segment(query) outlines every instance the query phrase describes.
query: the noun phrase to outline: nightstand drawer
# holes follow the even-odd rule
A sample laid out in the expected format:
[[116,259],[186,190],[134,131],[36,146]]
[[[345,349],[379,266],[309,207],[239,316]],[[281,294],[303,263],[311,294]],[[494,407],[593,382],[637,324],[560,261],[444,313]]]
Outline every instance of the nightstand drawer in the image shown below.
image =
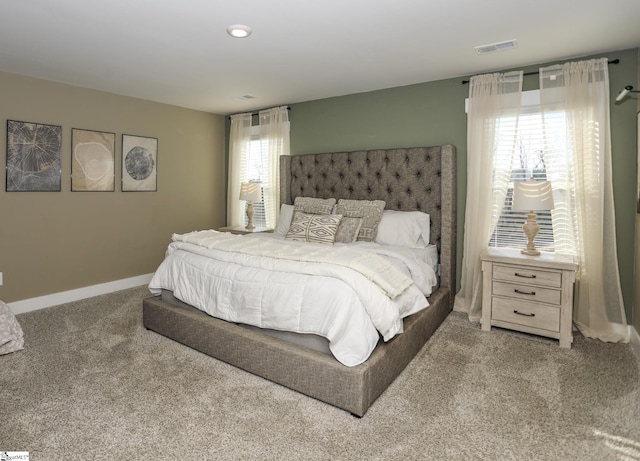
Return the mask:
[[493,269],[493,280],[499,280],[520,283],[540,285],[557,288],[561,287],[561,273],[557,271],[554,272],[534,269],[523,267],[509,266],[505,266],[494,264]]
[[494,281],[493,284],[493,295],[502,296],[527,301],[533,301],[556,305],[560,305],[561,301],[561,293],[559,290],[536,286],[524,285],[513,283]]
[[516,305],[507,299],[494,298],[492,309],[492,320],[501,321],[555,332],[559,332],[560,320],[560,309],[558,308],[530,303],[521,302]]

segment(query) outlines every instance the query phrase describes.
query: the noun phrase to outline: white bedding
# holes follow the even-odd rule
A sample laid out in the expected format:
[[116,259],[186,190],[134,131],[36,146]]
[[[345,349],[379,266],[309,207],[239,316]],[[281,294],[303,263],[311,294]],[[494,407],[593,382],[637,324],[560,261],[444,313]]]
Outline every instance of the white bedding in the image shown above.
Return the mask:
[[[353,250],[387,255],[400,270],[416,281],[392,299],[377,285],[361,273],[342,265],[275,258],[208,248],[191,243],[175,241],[169,245],[166,256],[148,286],[155,295],[163,289],[172,290],[175,297],[206,312],[210,315],[224,320],[278,330],[317,334],[328,339],[331,352],[342,363],[348,366],[358,365],[367,359],[377,344],[380,333],[385,341],[402,332],[402,319],[429,305],[423,293],[430,280],[436,285],[436,275],[429,266],[408,254],[375,244],[354,244]],[[272,241],[293,253],[316,244],[279,240],[276,236]],[[256,236],[234,236],[247,243]]]
[[[383,245],[371,242],[356,242],[351,244],[335,243],[335,247],[345,246],[365,248],[372,252],[390,257],[399,254],[405,259],[411,260],[412,264],[407,266],[413,268],[413,273],[409,274],[413,281],[427,298],[439,285],[439,258],[437,246],[433,244],[422,247],[414,247]],[[284,235],[275,233],[259,233],[246,235],[245,238],[269,239],[284,240]],[[400,262],[399,268],[408,268]]]
[[207,231],[197,231],[185,234],[174,234],[171,240],[195,244],[209,249],[240,253],[246,255],[313,263],[328,263],[332,265],[339,265],[353,269],[372,281],[390,297],[394,298],[400,294],[413,283],[411,278],[388,260],[373,252],[355,250],[349,245],[285,245],[282,241],[249,239],[232,234],[209,230]]

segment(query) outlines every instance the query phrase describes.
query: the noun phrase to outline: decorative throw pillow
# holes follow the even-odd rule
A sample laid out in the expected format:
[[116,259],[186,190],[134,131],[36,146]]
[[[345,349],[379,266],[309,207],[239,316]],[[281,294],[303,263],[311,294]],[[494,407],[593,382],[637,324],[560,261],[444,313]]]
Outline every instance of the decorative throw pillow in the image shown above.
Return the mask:
[[376,200],[372,201],[366,200],[350,200],[340,199],[338,202],[337,213],[346,217],[357,217],[362,218],[362,224],[357,239],[359,241],[375,241],[378,225],[382,216],[386,202],[381,200]]
[[294,208],[296,212],[300,211],[301,212],[311,214],[331,214],[336,203],[336,199],[334,198],[324,199],[308,197],[296,197],[294,201]]
[[330,215],[324,214],[320,215],[297,212],[296,211],[285,239],[332,245],[335,239],[335,235],[342,216],[340,215]]
[[342,243],[352,243],[356,242],[358,235],[360,229],[362,224],[362,218],[357,218],[345,217],[343,216],[337,229],[335,237],[335,242]]

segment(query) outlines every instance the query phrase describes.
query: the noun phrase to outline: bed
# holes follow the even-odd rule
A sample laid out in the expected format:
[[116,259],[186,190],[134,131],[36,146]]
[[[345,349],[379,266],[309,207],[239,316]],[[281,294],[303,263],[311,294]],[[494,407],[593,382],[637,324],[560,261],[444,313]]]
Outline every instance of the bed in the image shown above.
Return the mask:
[[360,418],[413,358],[452,309],[455,283],[456,213],[456,189],[455,148],[450,145],[439,146],[283,156],[280,163],[280,194],[282,203],[292,205],[298,197],[323,198],[334,197],[347,200],[381,200],[385,202],[385,210],[420,211],[430,214],[429,241],[436,245],[439,255],[439,277],[437,287],[428,297],[429,307],[402,319],[402,332],[387,341],[379,341],[366,360],[354,366],[346,366],[322,349],[322,340],[317,348],[297,341],[302,335],[248,328],[244,325],[219,319],[176,299],[171,291],[163,290],[161,296],[153,296],[143,300],[143,320],[146,328],[249,372],[345,410]]

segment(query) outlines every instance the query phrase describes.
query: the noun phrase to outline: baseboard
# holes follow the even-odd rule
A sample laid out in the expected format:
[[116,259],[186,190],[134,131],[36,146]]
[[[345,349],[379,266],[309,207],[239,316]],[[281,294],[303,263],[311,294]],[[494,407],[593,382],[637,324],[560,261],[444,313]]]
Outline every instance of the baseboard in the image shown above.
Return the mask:
[[19,314],[50,307],[91,297],[118,291],[148,284],[153,275],[152,273],[86,287],[52,294],[10,303],[8,303],[11,309],[14,314]]

